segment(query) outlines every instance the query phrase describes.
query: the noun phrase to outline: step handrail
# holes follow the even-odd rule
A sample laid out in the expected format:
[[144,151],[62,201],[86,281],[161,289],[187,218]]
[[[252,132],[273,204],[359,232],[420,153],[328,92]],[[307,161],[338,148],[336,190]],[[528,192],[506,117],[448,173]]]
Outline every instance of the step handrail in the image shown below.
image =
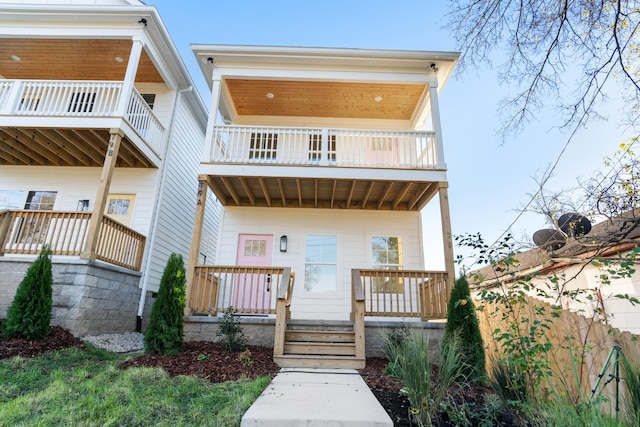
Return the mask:
[[286,331],[287,321],[290,317],[290,308],[293,292],[295,280],[295,272],[291,272],[291,268],[284,268],[284,269],[277,293],[276,306],[276,318],[274,336],[274,357],[280,356],[284,356],[284,347]]
[[365,296],[364,289],[359,269],[352,269],[352,311],[351,315],[354,323],[355,341],[355,354],[356,358],[363,359],[365,358]]

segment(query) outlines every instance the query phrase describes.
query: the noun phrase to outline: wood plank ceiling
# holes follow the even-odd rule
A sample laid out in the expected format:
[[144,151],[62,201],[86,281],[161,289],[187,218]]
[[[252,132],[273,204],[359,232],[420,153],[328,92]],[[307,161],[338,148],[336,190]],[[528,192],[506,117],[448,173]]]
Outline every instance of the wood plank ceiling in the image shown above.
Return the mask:
[[324,117],[410,120],[415,109],[425,90],[425,84],[393,84],[338,82],[224,79],[235,108],[239,115],[258,116]]
[[[29,38],[23,39],[3,38],[0,44],[0,76],[9,79],[97,80],[120,81],[124,79],[132,44],[131,40],[62,39],[41,39]],[[163,80],[147,53],[143,49],[136,77],[136,82],[162,83]],[[121,58],[123,62],[118,62],[117,58]]]
[[438,183],[421,181],[362,180],[312,179],[277,177],[248,177],[208,176],[207,181],[210,188],[224,206],[309,208],[350,209],[413,211],[420,211],[438,191]]
[[[109,139],[109,131],[105,129],[63,129],[2,127],[0,131],[0,165],[70,166],[102,167]],[[151,168],[155,166],[125,137],[122,141],[116,164],[119,167]]]

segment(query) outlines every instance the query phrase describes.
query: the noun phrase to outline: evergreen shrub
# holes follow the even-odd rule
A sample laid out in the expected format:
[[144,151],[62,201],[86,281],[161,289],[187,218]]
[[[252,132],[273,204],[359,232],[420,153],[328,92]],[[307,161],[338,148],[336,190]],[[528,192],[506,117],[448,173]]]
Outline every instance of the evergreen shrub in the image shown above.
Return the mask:
[[38,257],[28,269],[17,289],[16,294],[8,310],[7,317],[2,326],[2,335],[6,338],[43,339],[49,335],[52,315],[52,291],[53,279],[51,257],[51,249],[45,245]]
[[184,263],[181,255],[175,253],[170,256],[162,276],[157,298],[152,307],[149,324],[144,333],[144,346],[146,354],[176,354],[180,352],[183,342],[183,320],[186,297],[185,284],[186,280]]

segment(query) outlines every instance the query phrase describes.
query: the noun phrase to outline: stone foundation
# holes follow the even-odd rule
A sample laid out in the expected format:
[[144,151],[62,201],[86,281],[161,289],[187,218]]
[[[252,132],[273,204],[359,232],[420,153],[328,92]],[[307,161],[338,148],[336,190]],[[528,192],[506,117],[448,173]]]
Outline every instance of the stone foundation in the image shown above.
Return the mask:
[[[445,328],[446,322],[425,322],[411,321],[407,322],[395,321],[365,321],[365,348],[367,357],[384,357],[386,337],[393,331],[405,327],[422,332],[425,338],[429,338],[430,346],[436,354]],[[275,318],[241,316],[240,325],[248,339],[249,344],[273,348],[275,328]],[[184,320],[184,341],[218,341],[217,332],[220,318],[208,316],[186,316]],[[304,325],[314,328],[324,327],[333,328],[340,328],[351,327],[351,323],[347,321],[330,321],[292,320],[291,323],[297,327]]]
[[[52,259],[53,283],[53,300],[52,325],[63,327],[76,336],[131,332],[135,330],[139,300],[141,291],[139,287],[141,273],[100,262],[66,257],[54,257]],[[6,257],[0,257],[0,318],[5,318],[18,286],[35,257]],[[144,318],[148,319],[152,298],[148,294]]]

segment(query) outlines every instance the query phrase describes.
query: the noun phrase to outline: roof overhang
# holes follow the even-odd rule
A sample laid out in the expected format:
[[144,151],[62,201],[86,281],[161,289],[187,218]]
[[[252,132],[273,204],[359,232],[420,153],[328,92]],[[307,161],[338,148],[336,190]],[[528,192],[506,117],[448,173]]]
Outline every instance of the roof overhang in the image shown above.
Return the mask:
[[440,91],[452,73],[459,56],[458,52],[438,52],[323,48],[213,45],[191,45],[198,63],[210,87],[213,81],[219,79],[222,85],[219,109],[226,121],[237,124],[258,122],[274,124],[274,117],[292,119],[309,124],[311,120],[356,120],[378,122],[380,127],[419,128],[424,125],[425,112],[429,109],[428,97],[430,88],[435,87]]

